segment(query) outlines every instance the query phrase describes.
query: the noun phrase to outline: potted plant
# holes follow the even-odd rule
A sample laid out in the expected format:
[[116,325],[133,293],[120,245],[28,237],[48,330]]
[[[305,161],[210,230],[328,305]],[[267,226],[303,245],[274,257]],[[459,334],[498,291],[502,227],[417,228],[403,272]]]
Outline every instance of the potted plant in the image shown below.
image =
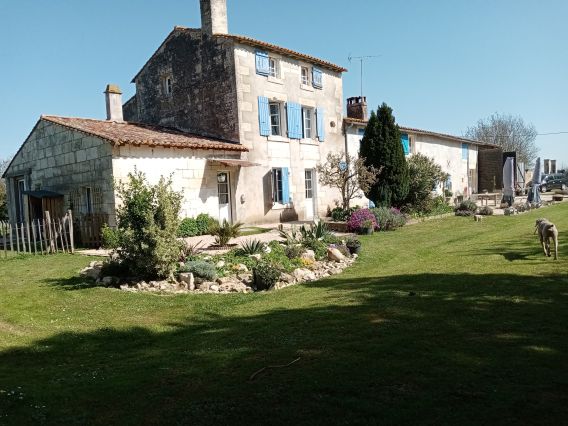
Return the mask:
[[360,230],[361,228],[361,233],[365,235],[369,235],[373,234],[374,228],[374,224],[371,219],[367,219],[363,221]]
[[346,246],[351,254],[359,254],[361,247],[361,243],[358,239],[354,238],[349,238],[346,242]]

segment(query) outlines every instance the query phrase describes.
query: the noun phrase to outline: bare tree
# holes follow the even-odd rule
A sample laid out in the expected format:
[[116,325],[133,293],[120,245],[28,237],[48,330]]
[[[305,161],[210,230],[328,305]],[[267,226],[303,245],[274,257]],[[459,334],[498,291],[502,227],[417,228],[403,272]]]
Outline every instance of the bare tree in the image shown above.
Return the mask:
[[325,163],[319,164],[316,168],[319,178],[319,183],[326,186],[339,189],[342,197],[342,207],[346,209],[350,207],[351,200],[363,197],[362,193],[367,192],[376,181],[379,171],[373,166],[365,167],[365,157],[356,158],[351,156],[347,156],[342,152],[338,153],[328,153]]
[[483,142],[495,144],[501,147],[505,152],[514,151],[517,153],[517,159],[527,165],[532,164],[538,153],[538,149],[535,143],[537,131],[534,125],[525,123],[521,117],[509,115],[501,115],[497,113],[485,119],[480,119],[476,125],[467,129],[465,133],[466,137]]

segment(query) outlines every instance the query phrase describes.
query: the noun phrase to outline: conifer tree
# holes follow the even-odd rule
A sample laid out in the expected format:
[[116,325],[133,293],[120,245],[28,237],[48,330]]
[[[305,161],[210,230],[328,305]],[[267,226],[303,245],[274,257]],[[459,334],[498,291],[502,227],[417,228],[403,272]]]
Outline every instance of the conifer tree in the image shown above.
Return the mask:
[[390,108],[384,102],[378,109],[377,114],[373,111],[367,125],[361,144],[360,156],[365,158],[365,166],[371,166],[380,171],[377,181],[366,194],[367,198],[382,206],[394,206],[398,207],[402,205],[409,191],[409,173],[401,141],[401,133]]

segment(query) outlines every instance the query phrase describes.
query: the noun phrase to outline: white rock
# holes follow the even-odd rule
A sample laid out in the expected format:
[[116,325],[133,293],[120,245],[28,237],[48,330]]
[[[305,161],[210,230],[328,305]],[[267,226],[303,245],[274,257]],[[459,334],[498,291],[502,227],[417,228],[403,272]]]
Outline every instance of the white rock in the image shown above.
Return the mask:
[[327,256],[329,260],[337,262],[341,262],[345,260],[345,257],[338,249],[334,248],[328,248],[327,252]]
[[221,260],[217,262],[215,266],[217,267],[215,268],[223,268],[225,266],[226,262],[222,260]]
[[248,272],[248,267],[246,265],[242,264],[239,264],[235,265],[235,270],[239,272]]
[[259,261],[261,260],[261,255],[259,254],[252,254],[254,255],[249,255],[250,258],[253,258]]
[[220,289],[218,285],[214,284],[209,287],[209,290],[214,292],[218,292],[219,290]]
[[301,255],[301,259],[315,262],[316,258],[315,256],[315,252],[312,250],[307,250]]
[[184,284],[186,288],[190,290],[195,288],[195,281],[193,273],[180,273],[179,276],[179,280]]

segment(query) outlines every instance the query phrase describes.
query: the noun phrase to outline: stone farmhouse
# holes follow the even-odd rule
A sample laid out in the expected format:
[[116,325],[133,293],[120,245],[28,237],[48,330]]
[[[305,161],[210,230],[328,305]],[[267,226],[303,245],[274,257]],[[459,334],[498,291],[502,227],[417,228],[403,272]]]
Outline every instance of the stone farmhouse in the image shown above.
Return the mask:
[[[134,78],[137,93],[123,105],[121,91],[116,85],[108,85],[105,91],[107,120],[42,115],[5,172],[11,222],[20,222],[43,217],[45,209],[57,215],[71,208],[75,215],[103,215],[110,225],[115,225],[115,209],[118,202],[113,185],[135,170],[143,171],[151,183],[163,176],[171,176],[175,190],[183,192],[182,216],[191,217],[203,212],[222,220],[250,223],[269,223],[296,220],[310,220],[323,216],[340,198],[338,191],[318,184],[315,168],[330,152],[356,153],[366,118],[364,99],[349,98],[347,118],[343,112],[342,67],[318,58],[265,42],[228,33],[226,0],[200,0],[202,29],[175,27]],[[422,152],[435,157],[452,176],[450,189],[468,194],[476,191],[477,150],[483,147],[477,142],[431,132],[404,128],[403,144],[408,153]]]

